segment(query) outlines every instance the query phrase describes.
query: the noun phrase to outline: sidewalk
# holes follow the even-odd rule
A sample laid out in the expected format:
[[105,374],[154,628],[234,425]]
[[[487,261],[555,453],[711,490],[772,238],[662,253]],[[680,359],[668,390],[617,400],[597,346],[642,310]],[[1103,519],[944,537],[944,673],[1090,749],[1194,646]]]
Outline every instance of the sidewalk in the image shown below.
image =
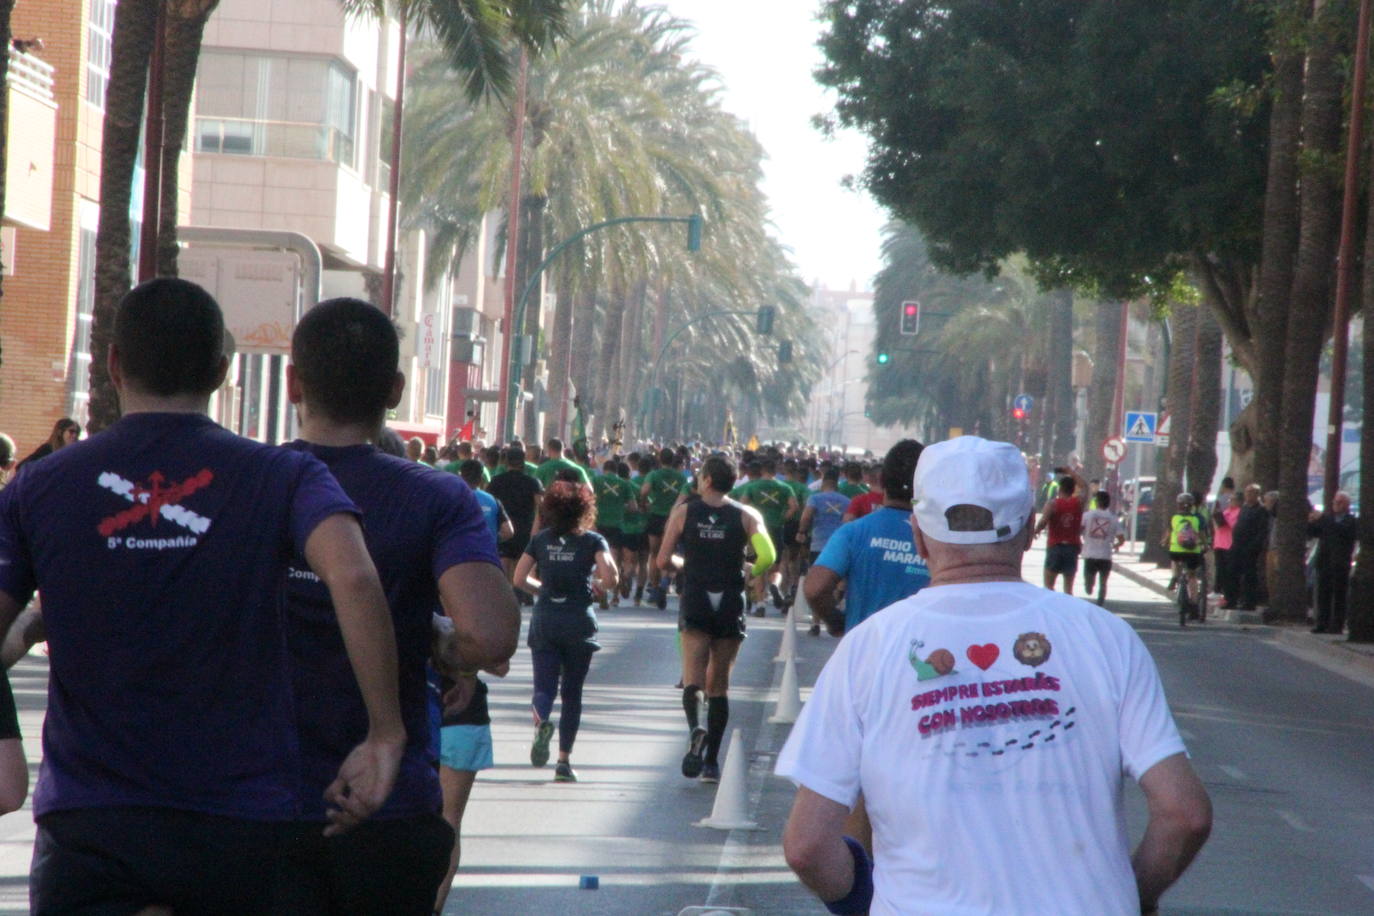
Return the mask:
[[[1310,633],[1309,624],[1277,625],[1264,624],[1260,611],[1252,612],[1216,607],[1216,596],[1210,596],[1208,621],[1224,622],[1246,629],[1268,631],[1278,643],[1313,657],[1325,660],[1336,670],[1374,676],[1374,644],[1350,642],[1344,635]],[[1123,550],[1114,557],[1113,571],[1167,599],[1174,597],[1168,588],[1171,571],[1151,562],[1142,562],[1136,553]]]

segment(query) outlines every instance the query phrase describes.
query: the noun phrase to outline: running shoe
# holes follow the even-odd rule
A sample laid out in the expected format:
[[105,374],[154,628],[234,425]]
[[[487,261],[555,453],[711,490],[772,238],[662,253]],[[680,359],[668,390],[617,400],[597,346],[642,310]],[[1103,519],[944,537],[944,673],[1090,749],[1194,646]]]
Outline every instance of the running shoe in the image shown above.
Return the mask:
[[720,780],[720,770],[717,763],[709,762],[703,762],[700,774],[700,782],[704,784],[717,784]]
[[759,604],[753,611],[753,616],[760,618],[764,617],[766,613],[765,605]]
[[550,754],[549,748],[554,729],[553,723],[547,720],[536,726],[535,736],[530,753],[531,764],[536,767],[542,767],[547,764]]
[[601,610],[608,610],[610,606],[609,594],[603,591],[600,595],[599,600],[599,606]]
[[641,582],[636,589],[634,596],[634,602],[635,606],[641,606],[643,602],[644,586]]
[[775,609],[781,610],[784,606],[785,600],[778,586],[770,582],[769,589]]
[[813,623],[810,627],[808,631],[809,635],[813,637],[820,637],[820,628],[819,624],[815,624]]
[[682,761],[681,770],[683,776],[690,779],[701,775],[703,768],[703,755],[708,732],[705,728],[697,727],[692,731],[689,743],[689,748]]
[[668,598],[668,588],[662,585],[656,589],[656,598],[655,603],[660,610],[666,610]]
[[574,783],[578,781],[577,775],[568,761],[559,761],[556,766],[554,780],[557,782],[565,782]]

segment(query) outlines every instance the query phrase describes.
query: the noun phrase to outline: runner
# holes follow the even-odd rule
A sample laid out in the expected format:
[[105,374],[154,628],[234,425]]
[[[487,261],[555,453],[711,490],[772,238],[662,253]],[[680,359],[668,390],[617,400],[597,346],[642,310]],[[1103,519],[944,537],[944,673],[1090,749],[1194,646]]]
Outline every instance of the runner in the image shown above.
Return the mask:
[[444,659],[457,680],[473,678],[478,668],[502,665],[516,649],[520,617],[497,558],[492,531],[469,487],[453,475],[381,454],[371,444],[388,410],[400,402],[405,378],[397,371],[399,341],[391,321],[375,307],[358,299],[327,300],[308,311],[294,330],[286,387],[300,419],[301,438],[287,447],[322,460],[366,517],[365,537],[390,606],[398,646],[401,702],[407,740],[394,792],[373,818],[342,837],[324,837],[325,793],[349,751],[367,735],[367,716],[361,697],[351,690],[352,676],[329,592],[299,554],[286,578],[287,643],[293,665],[294,703],[299,733],[301,816],[286,857],[276,913],[429,914],[453,845],[453,831],[440,815],[440,786],[431,762],[426,667],[434,637],[434,613],[447,608],[453,633]]
[[1094,590],[1095,579],[1098,583],[1097,604],[1104,606],[1108,578],[1112,569],[1112,558],[1114,550],[1119,549],[1126,539],[1115,513],[1108,511],[1112,500],[1107,492],[1099,490],[1093,498],[1095,508],[1084,513],[1082,522],[1083,556],[1085,595],[1090,597]]
[[[731,492],[731,498],[758,510],[766,525],[769,537],[777,549],[781,550],[785,542],[784,530],[787,520],[798,514],[797,503],[790,486],[776,479],[777,465],[771,457],[749,464],[750,481]],[[773,568],[765,579],[755,580],[752,591],[757,602],[753,613],[756,618],[766,616],[763,601],[765,587],[771,594],[775,608],[782,609],[786,603],[779,588],[780,572]]]
[[514,582],[514,567],[528,545],[535,524],[540,497],[544,489],[537,479],[526,471],[525,452],[519,447],[513,444],[504,451],[504,472],[494,475],[486,490],[500,502],[512,522],[515,536],[499,544],[498,551],[504,568]]
[[881,467],[871,467],[866,470],[865,483],[869,491],[852,499],[844,519],[847,522],[864,517],[883,504],[885,497],[881,484]]
[[555,437],[548,440],[546,444],[546,460],[539,465],[534,475],[546,489],[560,471],[573,471],[585,486],[592,486],[591,477],[581,465],[567,459],[564,455],[564,445],[561,439]]
[[[601,647],[596,640],[597,620],[592,605],[597,590],[609,592],[617,588],[617,570],[606,540],[592,529],[596,514],[594,499],[586,489],[567,480],[555,480],[544,498],[541,510],[549,526],[533,538],[516,568],[516,586],[537,595],[527,639],[534,665],[534,693],[532,703],[535,731],[530,758],[532,766],[543,767],[548,762],[553,725],[550,719],[555,695],[561,696],[558,761],[555,770],[555,782],[578,781],[569,759],[580,724],[583,686],[593,654]],[[538,581],[529,575],[537,571]]]
[[[926,564],[915,551],[911,526],[912,479],[923,445],[910,439],[895,444],[884,459],[882,477],[886,498],[884,506],[864,518],[841,526],[831,537],[808,574],[803,586],[816,624],[825,624],[832,635],[840,636],[879,610],[917,592],[930,581]],[[842,581],[847,585],[844,614],[836,613],[836,590]]]
[[382,806],[395,783],[406,741],[398,695],[396,642],[386,601],[365,546],[355,507],[322,463],[309,455],[240,438],[212,423],[205,410],[228,370],[221,310],[204,290],[184,280],[161,278],[135,288],[117,305],[107,365],[124,416],[98,436],[70,445],[21,472],[0,494],[0,623],[7,626],[38,589],[42,590],[44,623],[51,653],[42,767],[33,803],[37,829],[29,891],[35,913],[132,913],[155,907],[186,913],[273,913],[273,869],[299,805],[296,737],[280,592],[292,554],[304,554],[331,597],[366,719],[363,741],[348,754],[327,792],[331,835],[353,827]]
[[[809,554],[808,565],[814,565],[834,533],[840,526],[851,502],[848,498],[837,492],[839,473],[837,469],[829,468],[822,474],[820,491],[810,495],[800,521],[800,538],[808,547]],[[818,622],[812,621],[809,632],[813,636],[819,636],[820,626]]]
[[1064,593],[1072,595],[1082,543],[1082,518],[1087,498],[1088,487],[1082,477],[1076,471],[1066,467],[1055,468],[1056,473],[1062,474],[1055,487],[1056,496],[1048,501],[1044,513],[1034,529],[1033,537],[1048,528],[1049,532],[1044,567],[1044,587],[1053,591],[1056,578],[1062,576]]
[[[690,733],[688,750],[682,761],[682,775],[709,783],[719,782],[718,753],[729,719],[728,689],[731,669],[745,634],[746,609],[744,568],[746,547],[752,546],[757,557],[750,574],[759,578],[777,558],[760,513],[727,497],[736,482],[734,465],[721,455],[708,458],[697,476],[700,498],[679,506],[671,516],[656,560],[658,568],[666,572],[680,566],[673,554],[680,541],[685,584],[678,617],[683,647],[683,705]],[[703,685],[707,699],[707,728],[700,728],[699,707]]]
[[[648,549],[651,557],[658,554],[667,519],[687,478],[680,470],[680,458],[672,449],[664,448],[659,453],[659,467],[646,473],[639,495],[647,501],[647,521]],[[650,568],[651,578],[649,600],[663,610],[667,607],[668,578],[659,578],[657,568]]]
[[857,462],[847,462],[844,467],[844,479],[839,483],[838,492],[853,500],[869,491],[863,482],[864,471],[862,465]]
[[634,604],[640,604],[648,575],[648,566],[647,516],[638,497],[639,490],[631,476],[631,465],[625,461],[619,461],[617,469],[620,477],[627,486],[628,497],[625,503],[622,525],[623,565],[624,574],[621,581],[620,594],[622,598],[630,599],[632,587],[634,591]]
[[793,458],[784,462],[787,484],[791,489],[796,508],[794,514],[785,521],[783,534],[786,548],[786,557],[783,566],[783,590],[786,606],[790,608],[794,602],[801,575],[806,571],[806,545],[798,538],[802,513],[812,494],[806,483],[806,471],[804,464]]
[[477,501],[486,521],[498,543],[511,539],[514,535],[513,524],[501,503],[483,488],[484,482],[482,464],[473,458],[458,462],[457,473],[468,485]]
[[[596,496],[597,516],[597,530],[606,539],[617,565],[627,573],[621,577],[621,585],[613,594],[612,602],[618,606],[624,589],[629,583],[629,570],[633,564],[627,554],[624,530],[626,505],[636,499],[633,484],[619,475],[619,461],[614,457],[603,462],[602,473],[593,479],[593,488]],[[607,599],[603,593],[603,609]]]

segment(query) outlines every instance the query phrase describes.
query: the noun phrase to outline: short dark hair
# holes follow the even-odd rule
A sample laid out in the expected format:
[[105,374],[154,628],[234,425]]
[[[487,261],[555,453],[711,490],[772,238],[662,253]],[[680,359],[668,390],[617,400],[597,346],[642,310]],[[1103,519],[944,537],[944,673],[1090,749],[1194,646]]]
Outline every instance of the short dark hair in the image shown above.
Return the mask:
[[508,466],[523,467],[526,457],[526,453],[523,448],[516,445],[510,445],[503,453],[503,459]]
[[924,447],[921,443],[913,439],[904,439],[892,446],[883,462],[881,480],[885,499],[908,500],[912,498],[913,479],[916,466]]
[[1227,476],[1222,479],[1221,486],[1224,489],[1235,489],[1235,482],[1232,476]]
[[564,449],[564,445],[561,439],[556,437],[554,437],[547,440],[546,446],[548,451],[551,452],[556,451],[561,453]]
[[1073,477],[1065,476],[1060,479],[1058,483],[1058,491],[1059,495],[1064,497],[1071,496],[1076,491],[1076,482]]
[[1100,491],[1095,494],[1094,498],[1099,509],[1106,509],[1110,507],[1111,501],[1111,495],[1106,491]]
[[699,477],[706,480],[714,491],[721,493],[729,493],[734,487],[737,476],[735,465],[730,459],[719,455],[713,455],[704,461],[698,473]]
[[474,459],[467,459],[459,462],[458,472],[464,481],[473,489],[479,489],[482,483],[482,475],[485,467],[478,461]]
[[379,423],[385,415],[399,364],[399,338],[392,321],[375,306],[356,298],[342,297],[323,301],[308,310],[297,325],[292,338],[292,361],[308,404],[338,423]]
[[215,391],[221,379],[220,369],[224,354],[225,331],[222,311],[212,296],[198,285],[178,278],[163,277],[139,285],[124,296],[116,307],[112,341],[118,352],[122,372],[137,388],[153,395],[168,396],[185,394],[208,395]]
[[825,482],[838,483],[840,476],[839,470],[833,467],[827,467],[822,474],[822,481]]

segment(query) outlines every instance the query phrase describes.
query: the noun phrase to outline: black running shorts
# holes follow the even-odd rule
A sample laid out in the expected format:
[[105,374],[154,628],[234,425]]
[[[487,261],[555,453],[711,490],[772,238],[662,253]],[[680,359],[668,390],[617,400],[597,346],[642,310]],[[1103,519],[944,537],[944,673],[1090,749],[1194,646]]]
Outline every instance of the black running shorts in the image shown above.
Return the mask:
[[606,540],[608,545],[612,551],[623,549],[625,545],[624,540],[624,535],[619,527],[598,525],[597,530]]
[[1058,544],[1047,547],[1044,567],[1047,571],[1071,575],[1077,571],[1077,562],[1080,551],[1080,546],[1069,544]]
[[498,554],[501,558],[518,560],[529,544],[530,537],[527,532],[523,537],[517,532],[514,536],[504,541],[499,541],[497,546]]
[[650,536],[661,538],[665,530],[667,520],[667,516],[651,515],[648,516],[646,528],[646,534]]
[[131,806],[64,810],[39,817],[29,884],[33,914],[87,913],[114,916],[136,913],[152,905],[166,905],[178,913],[217,914],[264,914],[276,912],[272,895],[278,862],[286,840],[289,824],[242,820],[173,809]]
[[1098,576],[1099,574],[1104,576],[1110,573],[1112,569],[1112,560],[1108,559],[1083,558],[1083,563],[1084,571],[1086,575]]
[[323,823],[295,823],[280,865],[278,889],[273,913],[283,916],[355,916],[428,916],[432,913],[436,891],[446,871],[455,836],[451,826],[435,813],[410,817],[367,821],[338,837],[323,837]]
[[783,545],[787,547],[793,547],[797,545],[797,535],[799,531],[799,519],[794,518],[785,521],[783,528]]
[[642,532],[628,533],[622,531],[621,535],[622,541],[622,549],[636,553],[640,553],[646,551],[648,546],[646,533]]
[[679,602],[679,629],[702,632],[713,638],[745,638],[747,604],[742,590],[730,590],[713,594],[688,584],[684,589]]
[[1183,568],[1190,571],[1196,570],[1200,568],[1202,560],[1202,554],[1199,552],[1170,552],[1170,557],[1171,561],[1182,564]]

